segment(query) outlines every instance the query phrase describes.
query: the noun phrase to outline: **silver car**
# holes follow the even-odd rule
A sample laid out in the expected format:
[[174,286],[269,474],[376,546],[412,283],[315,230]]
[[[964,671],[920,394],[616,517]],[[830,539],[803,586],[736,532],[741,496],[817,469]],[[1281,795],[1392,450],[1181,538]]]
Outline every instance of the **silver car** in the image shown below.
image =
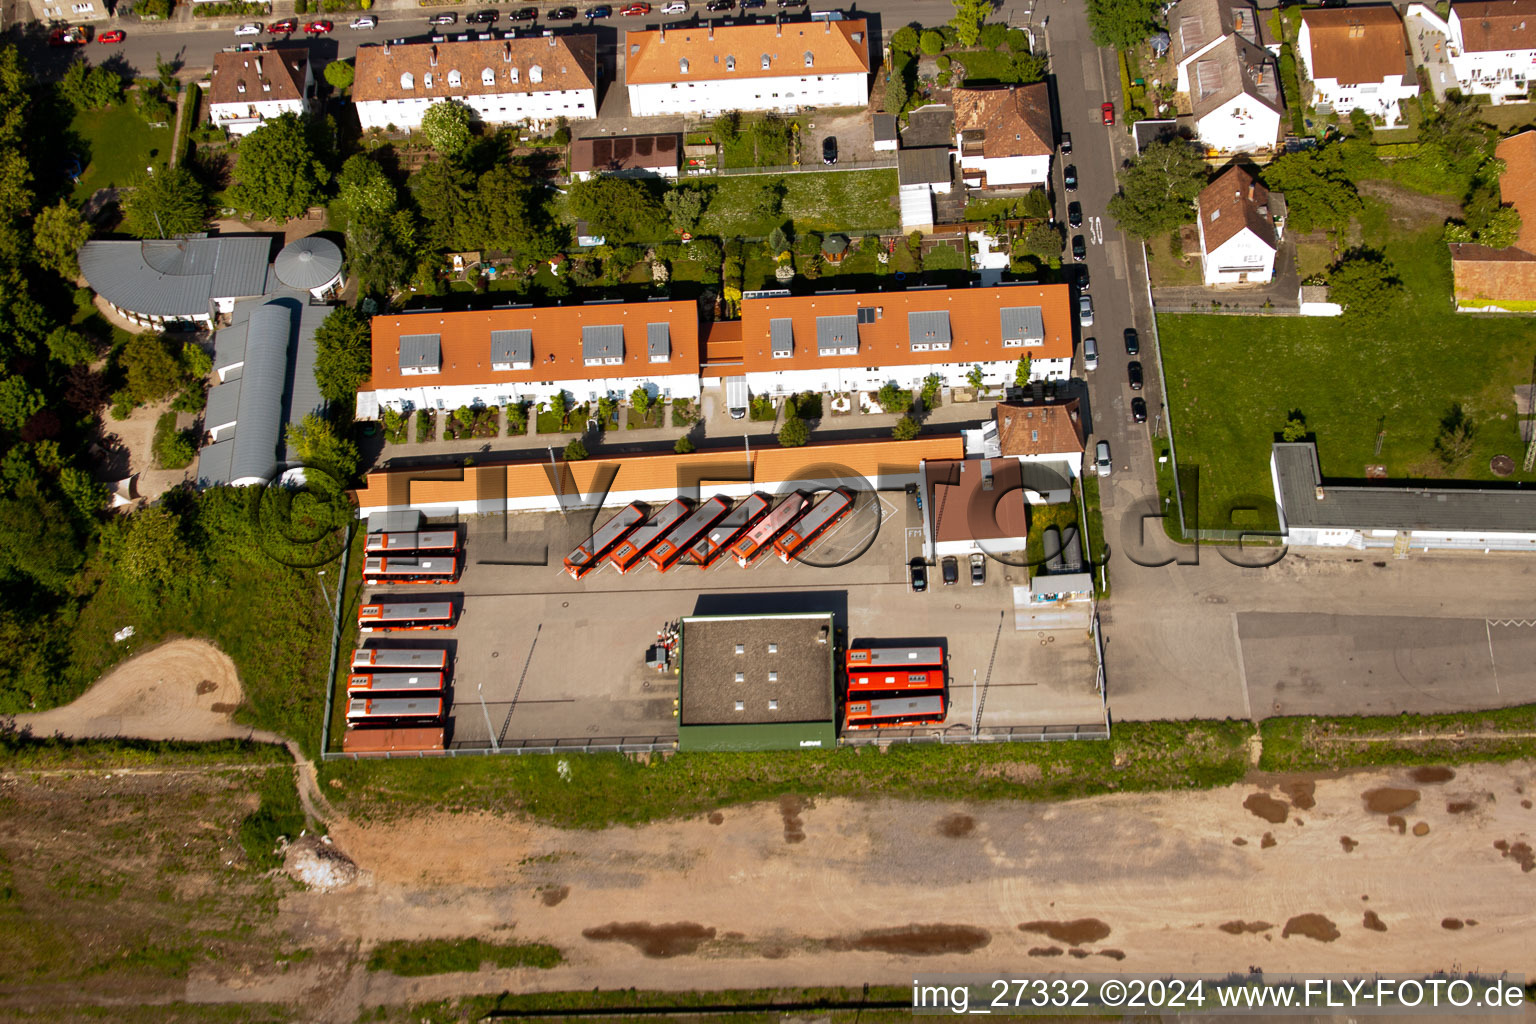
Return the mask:
[[1105,477],[1110,475],[1112,467],[1109,444],[1105,439],[1097,442],[1095,453],[1095,468],[1098,476]]
[[1091,326],[1094,322],[1093,306],[1091,296],[1083,294],[1079,296],[1078,304],[1080,323],[1084,326]]

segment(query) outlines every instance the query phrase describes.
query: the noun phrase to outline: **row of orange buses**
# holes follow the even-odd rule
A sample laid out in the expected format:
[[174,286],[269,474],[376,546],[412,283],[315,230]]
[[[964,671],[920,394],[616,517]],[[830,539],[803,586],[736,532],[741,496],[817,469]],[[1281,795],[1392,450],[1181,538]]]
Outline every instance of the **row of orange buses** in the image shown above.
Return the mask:
[[856,648],[848,650],[845,657],[847,680],[844,731],[942,725],[947,715],[947,696],[943,646]]
[[449,530],[394,533],[372,533],[366,537],[363,579],[365,585],[429,584],[440,585],[457,582],[462,570],[462,560],[459,554],[457,530]]
[[839,487],[815,501],[799,491],[787,495],[774,507],[772,498],[756,492],[734,507],[724,497],[714,497],[696,507],[686,498],[676,498],[648,519],[649,507],[635,502],[620,510],[565,558],[565,571],[577,580],[608,562],[624,575],[647,560],[663,573],[682,563],[708,568],[728,553],[744,568],[751,565],[771,548],[785,563],[803,553],[853,511],[854,495]]
[[447,648],[416,649],[358,648],[353,652],[347,690],[348,699],[347,720],[349,728],[381,729],[405,723],[418,724],[441,719],[446,709],[446,672],[448,665]]

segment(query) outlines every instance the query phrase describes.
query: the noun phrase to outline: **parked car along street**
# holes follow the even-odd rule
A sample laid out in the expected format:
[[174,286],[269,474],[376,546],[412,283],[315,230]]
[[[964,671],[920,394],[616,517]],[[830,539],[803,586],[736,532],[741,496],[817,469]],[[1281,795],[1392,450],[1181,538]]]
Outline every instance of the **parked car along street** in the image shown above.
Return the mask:
[[915,592],[924,592],[927,588],[927,569],[926,564],[922,558],[913,558],[909,565],[909,573],[911,589]]
[[1141,390],[1143,386],[1143,369],[1140,361],[1131,361],[1127,367],[1128,381],[1129,385],[1132,390]]

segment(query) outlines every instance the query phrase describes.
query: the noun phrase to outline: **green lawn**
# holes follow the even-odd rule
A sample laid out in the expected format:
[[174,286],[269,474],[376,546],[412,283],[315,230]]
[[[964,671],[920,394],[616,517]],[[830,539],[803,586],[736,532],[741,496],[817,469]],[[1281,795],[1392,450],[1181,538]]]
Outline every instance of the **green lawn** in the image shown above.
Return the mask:
[[74,190],[74,200],[82,201],[100,188],[128,185],[144,174],[148,166],[162,166],[169,157],[173,132],[168,128],[150,128],[129,102],[125,101],[105,110],[82,111],[76,115],[69,127],[86,141],[87,152],[80,153],[85,170]]
[[1013,55],[1009,53],[983,49],[981,50],[953,52],[948,54],[955,63],[965,66],[965,83],[969,85],[1008,84],[1019,84],[1020,77],[1015,67]]
[[[1449,258],[1438,227],[1416,235],[1392,238],[1383,247],[1404,283],[1407,297],[1401,307],[1378,322],[1353,325],[1339,319],[1272,317],[1259,318],[1165,314],[1157,318],[1181,470],[1199,466],[1199,525],[1209,529],[1235,528],[1226,509],[1245,505],[1265,510],[1255,519],[1239,519],[1237,525],[1275,525],[1268,465],[1270,446],[1292,410],[1298,410],[1316,437],[1324,475],[1361,478],[1368,464],[1383,463],[1391,477],[1492,479],[1487,462],[1496,453],[1521,454],[1512,388],[1529,381],[1536,340],[1530,318],[1457,314],[1452,311]],[[1477,428],[1473,452],[1455,472],[1444,468],[1432,451],[1441,423],[1453,403],[1460,403]],[[1366,239],[1382,237],[1376,217],[1366,217]],[[1374,452],[1378,428],[1386,431],[1380,455]]]
[[899,222],[894,200],[897,190],[896,172],[892,168],[868,171],[794,174],[782,178],[786,188],[781,215],[774,217],[754,216],[751,207],[764,182],[772,179],[754,175],[721,178],[715,185],[715,192],[696,233],[724,237],[748,236],[763,237],[785,220],[791,220],[797,230],[850,231],[896,228]]

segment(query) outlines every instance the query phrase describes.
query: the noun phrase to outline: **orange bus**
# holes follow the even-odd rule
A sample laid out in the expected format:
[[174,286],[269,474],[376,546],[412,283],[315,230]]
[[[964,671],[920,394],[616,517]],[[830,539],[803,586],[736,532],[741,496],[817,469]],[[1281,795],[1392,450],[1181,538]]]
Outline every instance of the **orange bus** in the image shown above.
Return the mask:
[[354,671],[361,669],[430,670],[443,671],[447,664],[447,649],[419,649],[359,648],[354,650],[351,661],[351,667]]
[[683,562],[709,568],[739,538],[766,514],[772,503],[770,498],[760,493],[753,493],[736,507],[704,536],[697,540],[685,555]]
[[683,498],[676,498],[670,502],[648,522],[634,531],[613,549],[609,559],[622,575],[637,566],[648,550],[682,520],[691,507],[691,502]]
[[781,560],[786,563],[799,554],[808,550],[812,544],[851,512],[853,505],[853,496],[845,489],[839,488],[831,491],[817,503],[813,509],[798,520],[774,541],[774,546]]
[[460,570],[460,562],[456,556],[438,556],[427,558],[370,557],[365,559],[362,581],[368,585],[418,584],[442,585],[457,581]]
[[808,498],[801,492],[795,491],[785,497],[775,509],[750,529],[731,546],[730,550],[740,566],[747,568],[767,550],[775,539],[802,515],[808,503]]
[[394,698],[355,698],[350,700],[347,712],[349,722],[377,719],[437,719],[443,715],[444,701],[439,698],[398,697]]
[[935,669],[917,670],[898,669],[893,670],[866,672],[856,671],[848,673],[848,686],[847,691],[850,696],[916,691],[943,691],[945,684],[945,677],[942,670]]
[[613,548],[627,537],[644,522],[649,510],[646,505],[635,501],[614,515],[585,542],[572,551],[565,559],[565,570],[574,579],[580,579],[598,567]]
[[357,673],[349,675],[348,692],[355,695],[383,692],[437,693],[444,689],[444,674],[440,672],[384,672],[380,673]]
[[679,524],[649,552],[649,558],[659,571],[667,572],[679,561],[688,548],[729,511],[729,502],[724,498],[717,496],[701,504],[693,514]]
[[358,612],[358,625],[361,633],[424,630],[444,630],[454,628],[454,605],[449,602],[419,604],[365,604],[360,606]]
[[898,668],[944,668],[944,648],[940,646],[923,647],[885,647],[849,649],[846,654],[845,668],[850,674],[854,672]]
[[886,728],[940,725],[944,722],[946,713],[945,698],[941,693],[911,696],[862,698],[848,701],[845,706],[844,731]]
[[449,530],[396,533],[372,533],[366,537],[365,553],[369,555],[380,555],[403,554],[414,552],[454,552],[458,547],[456,530]]

